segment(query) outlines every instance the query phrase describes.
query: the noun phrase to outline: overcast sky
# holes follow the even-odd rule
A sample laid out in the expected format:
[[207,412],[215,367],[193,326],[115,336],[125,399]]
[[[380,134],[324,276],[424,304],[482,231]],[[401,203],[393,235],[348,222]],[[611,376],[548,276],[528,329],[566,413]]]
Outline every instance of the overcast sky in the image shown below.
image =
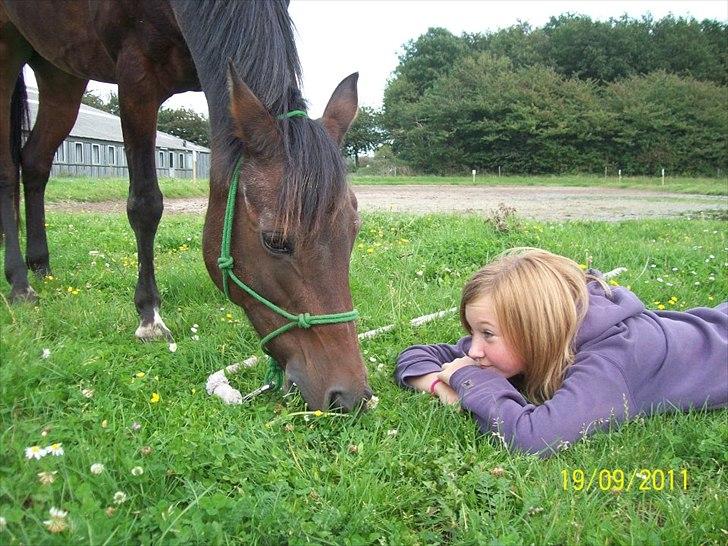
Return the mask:
[[[303,95],[308,100],[311,117],[320,117],[335,86],[351,72],[359,71],[359,104],[377,108],[381,107],[385,84],[396,67],[404,43],[424,33],[431,27],[443,27],[455,34],[493,31],[513,25],[519,20],[530,23],[532,27],[542,26],[550,17],[569,12],[587,15],[593,19],[604,20],[626,14],[636,19],[649,12],[656,20],[671,13],[676,16],[692,16],[699,20],[707,18],[728,21],[728,0],[658,0],[631,0],[529,1],[462,0],[291,0],[289,11],[297,30],[296,38],[303,69]],[[177,94],[164,104],[169,107],[187,107],[206,114],[207,106],[202,93]],[[103,96],[116,86],[90,81],[88,88]],[[29,77],[27,82],[34,86],[34,80]]]

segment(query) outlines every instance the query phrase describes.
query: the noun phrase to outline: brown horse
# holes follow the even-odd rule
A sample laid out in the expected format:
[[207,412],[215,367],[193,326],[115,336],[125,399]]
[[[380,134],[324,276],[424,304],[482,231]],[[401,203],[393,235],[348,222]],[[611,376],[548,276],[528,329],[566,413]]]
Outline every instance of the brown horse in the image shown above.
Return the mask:
[[[299,92],[300,66],[285,0],[238,1],[156,0],[0,0],[0,218],[5,239],[5,272],[12,300],[33,300],[36,296],[27,279],[27,268],[42,276],[51,272],[44,222],[44,193],[55,151],[72,129],[88,79],[117,83],[123,133],[130,174],[127,215],[137,241],[138,277],[134,300],[141,320],[135,335],[141,339],[172,338],[160,315],[160,299],[154,275],[153,243],[164,205],[155,170],[155,139],[158,108],[173,93],[203,89],[208,102],[212,132],[212,159],[209,201],[203,236],[203,255],[211,278],[220,289],[223,283],[218,263],[225,205],[234,165],[243,158],[232,229],[233,272],[251,288],[285,310],[321,314],[342,313],[353,309],[348,279],[350,254],[359,225],[356,200],[348,185],[339,146],[357,111],[357,73],[345,78],[335,90],[320,120],[280,115],[307,107]],[[309,407],[353,409],[371,396],[353,321],[290,331],[273,339],[267,348],[285,370],[288,380],[297,383]],[[37,76],[40,104],[36,122],[21,150],[20,125],[24,92],[22,67],[29,64]],[[242,307],[261,336],[287,322],[234,286],[229,287],[231,300]],[[18,238],[18,200],[21,168],[26,211],[27,249],[24,263]]]

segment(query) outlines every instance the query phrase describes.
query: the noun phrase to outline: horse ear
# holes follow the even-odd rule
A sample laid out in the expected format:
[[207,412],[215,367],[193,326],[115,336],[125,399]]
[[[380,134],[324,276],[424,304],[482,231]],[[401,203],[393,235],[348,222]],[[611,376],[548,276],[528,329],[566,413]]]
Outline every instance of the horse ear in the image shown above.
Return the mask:
[[331,97],[325,109],[323,116],[321,120],[328,133],[337,144],[341,145],[345,134],[356,117],[358,110],[358,99],[357,90],[358,72],[352,74],[344,79],[337,87]]
[[239,77],[231,60],[228,61],[228,81],[230,100],[230,110],[233,120],[234,135],[242,141],[246,152],[256,157],[272,155],[279,148],[280,138],[276,122],[261,102],[244,82]]

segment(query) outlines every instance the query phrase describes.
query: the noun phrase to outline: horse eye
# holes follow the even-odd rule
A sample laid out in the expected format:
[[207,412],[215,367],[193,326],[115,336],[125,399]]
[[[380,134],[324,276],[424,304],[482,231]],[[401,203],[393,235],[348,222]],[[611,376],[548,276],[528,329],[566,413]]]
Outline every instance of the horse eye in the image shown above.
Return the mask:
[[262,235],[262,242],[266,249],[275,254],[293,254],[293,247],[291,242],[284,238],[282,234],[273,232],[264,232]]

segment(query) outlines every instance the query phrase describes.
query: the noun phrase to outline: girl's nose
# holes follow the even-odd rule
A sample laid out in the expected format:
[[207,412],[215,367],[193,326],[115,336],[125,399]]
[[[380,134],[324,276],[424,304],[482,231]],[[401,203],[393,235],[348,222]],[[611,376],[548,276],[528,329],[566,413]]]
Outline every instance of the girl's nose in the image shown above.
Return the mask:
[[469,357],[476,360],[483,357],[484,355],[482,344],[477,341],[473,339],[470,349],[468,352]]

